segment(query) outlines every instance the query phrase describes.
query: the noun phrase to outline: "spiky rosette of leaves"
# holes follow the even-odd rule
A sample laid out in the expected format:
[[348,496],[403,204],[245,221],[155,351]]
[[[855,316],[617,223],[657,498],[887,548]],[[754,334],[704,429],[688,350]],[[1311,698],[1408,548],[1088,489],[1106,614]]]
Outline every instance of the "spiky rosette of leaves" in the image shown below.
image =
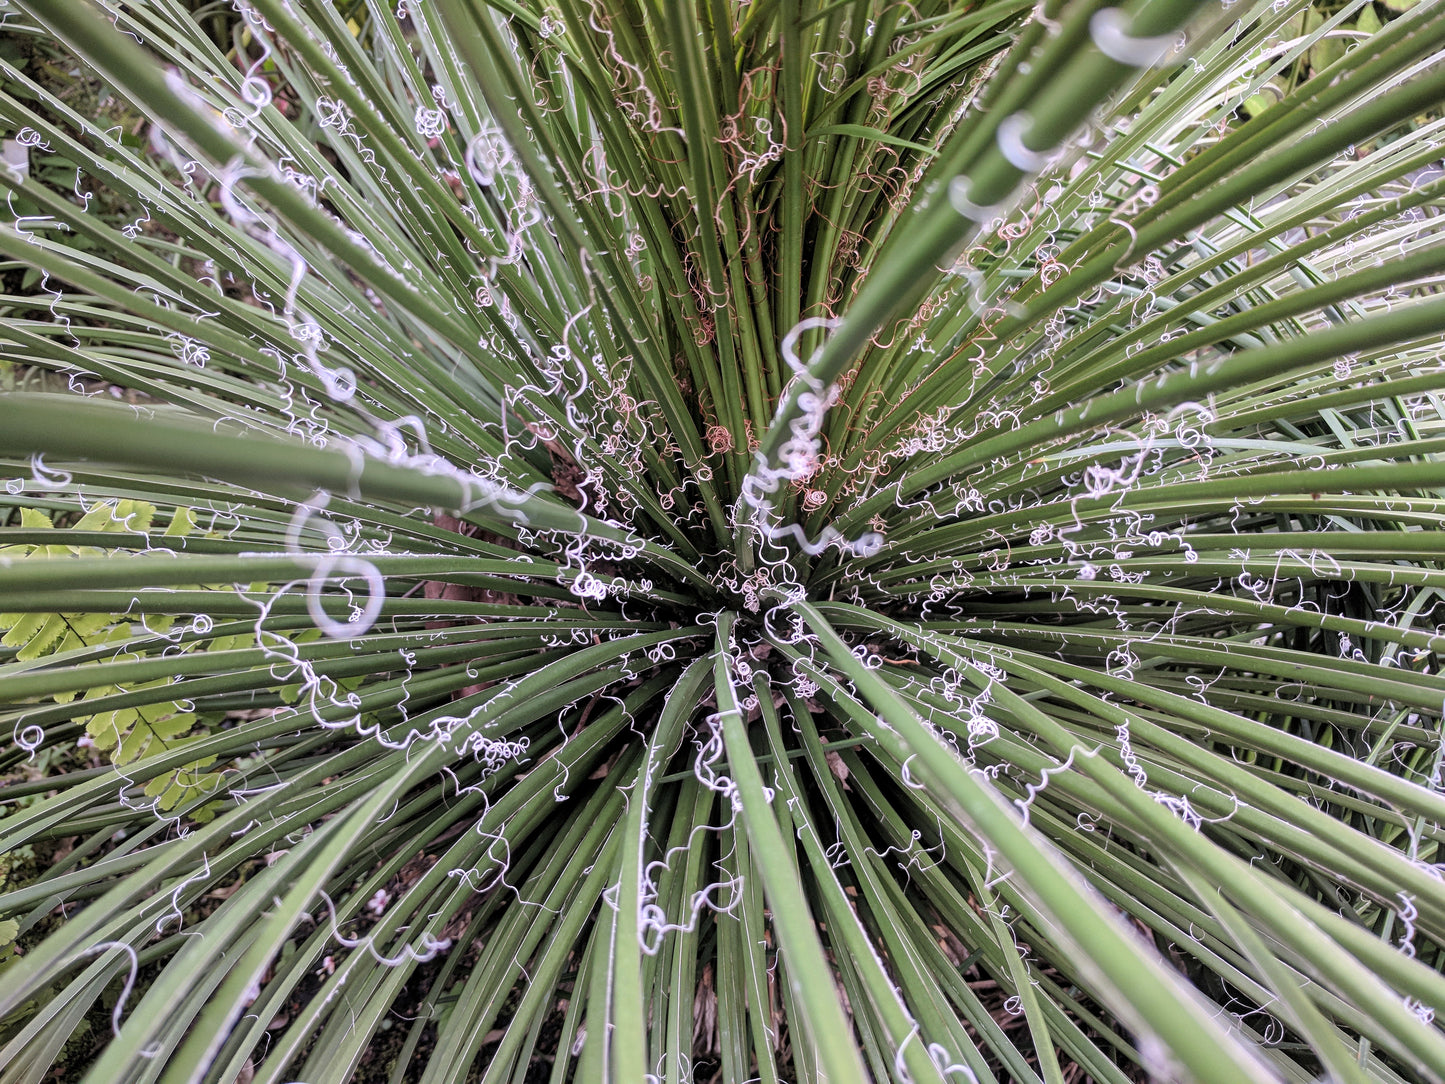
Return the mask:
[[75,169],[73,189],[0,170],[11,211],[0,253],[34,290],[9,292],[0,347],[21,389],[0,399],[0,680],[1,852],[32,867],[0,890],[0,1084],[63,1076],[90,1081],[1035,1081],[1445,1080],[1442,837],[1441,530],[1445,515],[1439,147],[1445,20],[1430,0],[1385,21],[1367,4],[844,1],[239,0],[229,23],[179,4],[14,0],[4,27],[15,39],[60,41],[135,111],[129,128],[94,120],[5,59],[0,114],[22,148]]

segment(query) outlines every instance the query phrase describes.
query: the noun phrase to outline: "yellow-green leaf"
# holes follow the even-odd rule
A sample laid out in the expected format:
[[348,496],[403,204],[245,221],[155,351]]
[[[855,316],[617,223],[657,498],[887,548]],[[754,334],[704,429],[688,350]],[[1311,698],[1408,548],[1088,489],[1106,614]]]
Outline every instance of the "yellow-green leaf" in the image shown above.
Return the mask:
[[176,509],[171,520],[164,533],[165,537],[184,537],[190,534],[196,525],[196,518],[192,509],[183,506]]
[[[147,753],[154,742],[167,749],[182,743],[196,721],[194,714],[177,711],[173,703],[162,702],[136,707],[120,708],[95,714],[86,721],[87,730],[99,750],[110,753],[114,763],[121,765],[132,763]],[[159,681],[131,687],[137,689],[156,688],[167,683]]]
[[[158,808],[168,812],[181,803],[205,797],[219,788],[222,780],[221,774],[202,770],[216,760],[214,756],[199,759],[149,781],[144,788],[145,795],[157,799]],[[210,820],[214,815],[214,809],[208,805],[192,814],[197,821]]]

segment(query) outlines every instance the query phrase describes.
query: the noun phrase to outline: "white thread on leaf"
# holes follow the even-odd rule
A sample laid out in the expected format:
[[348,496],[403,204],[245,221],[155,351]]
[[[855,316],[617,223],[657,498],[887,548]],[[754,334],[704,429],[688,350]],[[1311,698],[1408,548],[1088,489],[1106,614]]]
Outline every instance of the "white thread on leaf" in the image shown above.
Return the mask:
[[1175,50],[1178,40],[1176,35],[1136,37],[1129,34],[1127,28],[1127,16],[1121,9],[1111,7],[1099,10],[1090,18],[1089,29],[1092,42],[1105,56],[1119,63],[1140,68],[1158,67],[1168,62]]
[[1026,113],[1014,113],[1002,119],[996,133],[996,141],[1000,151],[1015,168],[1025,172],[1037,172],[1047,164],[1049,156],[1046,152],[1032,149],[1024,143],[1025,130],[1031,126],[1031,119]]
[[1003,217],[1004,204],[995,204],[987,206],[981,206],[973,202],[967,194],[972,182],[968,176],[960,175],[950,181],[948,191],[949,203],[961,216],[981,225]]

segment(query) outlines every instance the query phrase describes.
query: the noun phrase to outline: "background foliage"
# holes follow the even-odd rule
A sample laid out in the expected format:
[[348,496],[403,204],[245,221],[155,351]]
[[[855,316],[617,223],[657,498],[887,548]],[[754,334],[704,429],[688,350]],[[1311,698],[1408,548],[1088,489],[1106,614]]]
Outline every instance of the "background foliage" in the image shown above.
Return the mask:
[[30,162],[5,171],[0,406],[0,772],[0,1084],[41,1081],[1038,1081],[1445,1080],[1442,857],[1442,333],[1439,134],[1445,24],[1437,3],[887,2],[564,0],[250,0],[234,6],[11,0],[0,33],[0,119]]

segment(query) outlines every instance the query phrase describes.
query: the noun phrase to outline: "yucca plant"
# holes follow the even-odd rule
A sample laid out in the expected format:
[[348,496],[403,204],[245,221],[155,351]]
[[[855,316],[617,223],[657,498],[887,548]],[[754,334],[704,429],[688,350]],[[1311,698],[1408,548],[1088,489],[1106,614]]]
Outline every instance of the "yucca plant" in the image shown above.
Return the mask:
[[1445,21],[1438,4],[1053,0],[236,0],[235,10],[170,1],[11,0],[3,30],[13,45],[64,46],[135,123],[83,114],[6,50],[0,118],[17,145],[75,172],[73,187],[8,170],[3,356],[17,390],[0,398],[0,770],[1,1082],[903,1081],[1444,1081],[1445,885],[1440,605],[1445,596],[1441,126]]

